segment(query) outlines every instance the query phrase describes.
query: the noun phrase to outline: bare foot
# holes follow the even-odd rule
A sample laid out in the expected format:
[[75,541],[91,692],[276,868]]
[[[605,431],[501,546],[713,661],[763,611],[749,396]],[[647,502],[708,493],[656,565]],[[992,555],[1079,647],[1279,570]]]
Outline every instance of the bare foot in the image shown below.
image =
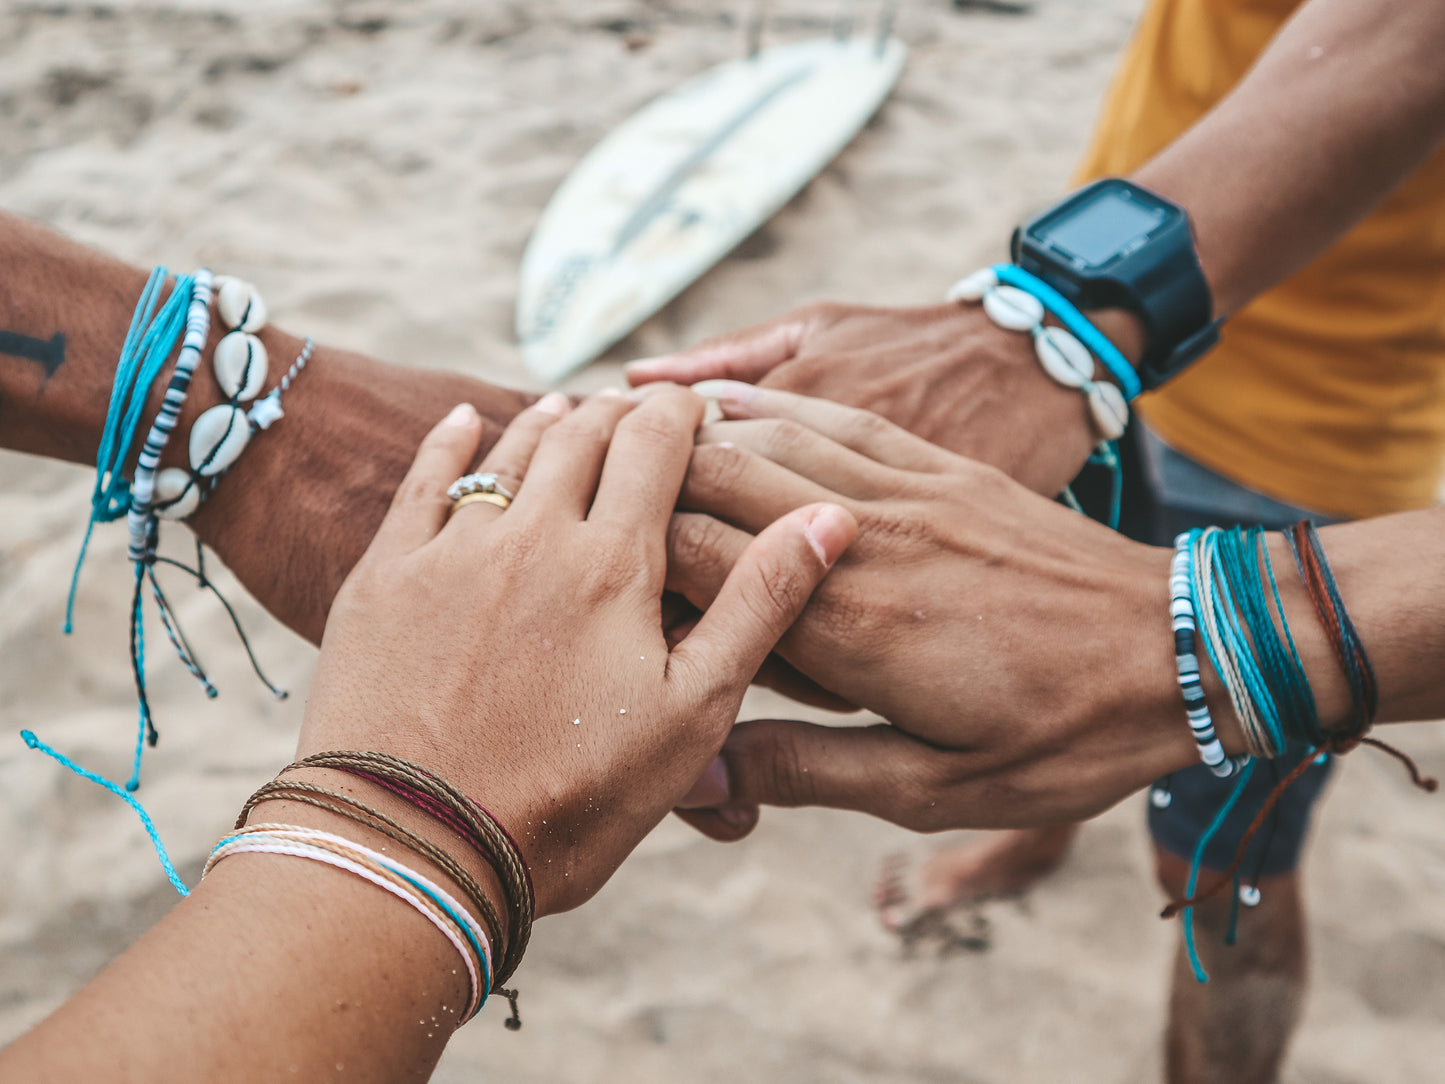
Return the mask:
[[1077,824],[1045,828],[999,831],[983,841],[941,850],[913,870],[905,857],[894,855],[885,863],[875,889],[875,901],[884,927],[911,942],[939,928],[942,917],[957,907],[988,898],[1021,894],[1062,862],[1077,831]]

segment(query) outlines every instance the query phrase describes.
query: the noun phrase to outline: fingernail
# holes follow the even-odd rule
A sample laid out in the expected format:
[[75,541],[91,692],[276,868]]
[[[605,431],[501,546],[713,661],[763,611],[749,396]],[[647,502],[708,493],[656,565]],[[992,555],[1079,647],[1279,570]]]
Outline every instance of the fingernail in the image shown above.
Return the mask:
[[624,398],[624,392],[619,389],[611,387],[607,387],[595,393],[594,397],[599,398]]
[[710,765],[679,804],[679,808],[707,808],[724,805],[729,800],[729,779],[725,761],[719,755]]
[[546,394],[533,405],[534,409],[540,412],[560,417],[568,411],[570,404],[566,395],[557,391],[553,391]]
[[634,373],[643,374],[658,368],[664,363],[671,360],[671,355],[659,355],[635,359],[624,366],[625,371],[630,374]]
[[469,403],[460,403],[453,407],[444,419],[444,423],[449,426],[462,427],[472,426],[479,416],[474,406]]
[[625,393],[628,398],[635,402],[640,402],[667,389],[677,387],[668,381],[660,381],[647,384],[630,390]]
[[854,532],[854,521],[848,512],[838,505],[826,504],[814,512],[804,529],[804,535],[825,568],[831,568],[850,543]]
[[758,389],[754,386],[743,382],[723,379],[712,379],[699,382],[691,386],[693,391],[704,398],[718,400],[741,405],[749,403],[756,397]]

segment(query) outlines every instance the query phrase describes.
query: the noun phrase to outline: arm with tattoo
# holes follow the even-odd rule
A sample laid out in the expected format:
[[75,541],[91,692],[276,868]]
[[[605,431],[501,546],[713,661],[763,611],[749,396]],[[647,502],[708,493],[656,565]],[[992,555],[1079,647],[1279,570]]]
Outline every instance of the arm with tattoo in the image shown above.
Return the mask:
[[[374,533],[423,435],[455,402],[473,402],[484,420],[483,453],[506,425],[533,397],[454,374],[398,367],[350,352],[318,346],[302,378],[286,394],[286,419],[258,437],[188,524],[277,618],[312,641],[318,641],[334,594]],[[0,447],[87,464],[95,463],[117,358],[146,273],[18,217],[0,214]],[[183,436],[201,411],[224,400],[207,361],[199,367],[165,462],[179,464],[185,455]],[[301,349],[302,339],[270,326],[259,332],[271,360],[267,386],[273,386]],[[160,407],[166,373],[153,387],[142,428]],[[214,320],[206,359],[222,331]]]

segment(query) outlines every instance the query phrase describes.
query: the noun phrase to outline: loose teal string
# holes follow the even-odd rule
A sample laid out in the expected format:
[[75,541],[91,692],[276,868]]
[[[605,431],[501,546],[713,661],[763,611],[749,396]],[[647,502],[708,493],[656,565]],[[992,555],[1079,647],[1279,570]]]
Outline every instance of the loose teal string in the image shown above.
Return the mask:
[[[1208,844],[1217,833],[1243,793],[1247,783],[1257,765],[1258,760],[1251,760],[1242,769],[1235,787],[1213,821],[1200,838],[1194,852],[1185,893],[1185,898],[1192,898],[1195,894],[1204,852]],[[1206,983],[1209,979],[1198,956],[1193,929],[1193,907],[1186,907],[1182,913],[1186,950],[1194,976],[1199,983]]]
[[[1122,489],[1122,469],[1118,456],[1115,442],[1103,442],[1094,449],[1085,463],[1092,465],[1103,466],[1110,470],[1111,490],[1110,503],[1107,526],[1117,531],[1121,513]],[[1067,507],[1081,514],[1087,514],[1070,487],[1066,486],[1060,493],[1060,498]]]
[[74,606],[80,575],[96,523],[111,522],[124,516],[130,507],[130,486],[123,473],[150,390],[183,331],[193,283],[189,277],[179,278],[165,305],[155,312],[168,272],[163,265],[152,270],[136,307],[119,358],[97,456],[97,475],[91,501],[91,513],[71,580],[63,629],[67,635],[72,631]]
[[189,895],[188,889],[177,873],[151,819],[141,804],[120,786],[105,778],[80,766],[37,738],[32,731],[25,729],[19,733],[29,748],[39,750],[79,776],[104,788],[127,802],[137,813],[171,884],[183,898]]
[[1121,515],[1122,495],[1122,468],[1117,451],[1117,441],[1107,441],[1098,445],[1089,456],[1088,463],[1106,467],[1110,472],[1110,501],[1108,519],[1108,526],[1117,531]]

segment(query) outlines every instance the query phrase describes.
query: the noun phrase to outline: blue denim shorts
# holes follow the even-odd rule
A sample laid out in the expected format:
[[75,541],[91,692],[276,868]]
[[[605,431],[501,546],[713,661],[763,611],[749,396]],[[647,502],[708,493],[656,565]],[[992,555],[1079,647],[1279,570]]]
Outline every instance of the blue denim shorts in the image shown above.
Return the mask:
[[[1195,527],[1244,525],[1281,529],[1307,517],[1322,526],[1336,521],[1248,489],[1172,449],[1137,422],[1119,443],[1124,479],[1120,530],[1134,540],[1169,547],[1178,533]],[[1187,860],[1238,782],[1234,779],[1219,780],[1201,764],[1173,773],[1155,784],[1155,790],[1169,795],[1167,804],[1150,800],[1148,820],[1151,834],[1160,847]],[[1297,867],[1313,809],[1331,772],[1332,760],[1323,757],[1284,793],[1252,842],[1241,869],[1246,881],[1289,872]],[[1241,838],[1277,781],[1308,755],[1305,746],[1292,745],[1283,757],[1259,765],[1236,806],[1207,847],[1201,862],[1203,868],[1219,872],[1229,868]],[[1098,478],[1085,480],[1085,492],[1098,489]],[[1161,615],[1161,636],[1167,633],[1167,615]],[[1187,726],[1181,704],[1178,725]],[[1293,568],[1277,569],[1278,574],[1293,574]]]

